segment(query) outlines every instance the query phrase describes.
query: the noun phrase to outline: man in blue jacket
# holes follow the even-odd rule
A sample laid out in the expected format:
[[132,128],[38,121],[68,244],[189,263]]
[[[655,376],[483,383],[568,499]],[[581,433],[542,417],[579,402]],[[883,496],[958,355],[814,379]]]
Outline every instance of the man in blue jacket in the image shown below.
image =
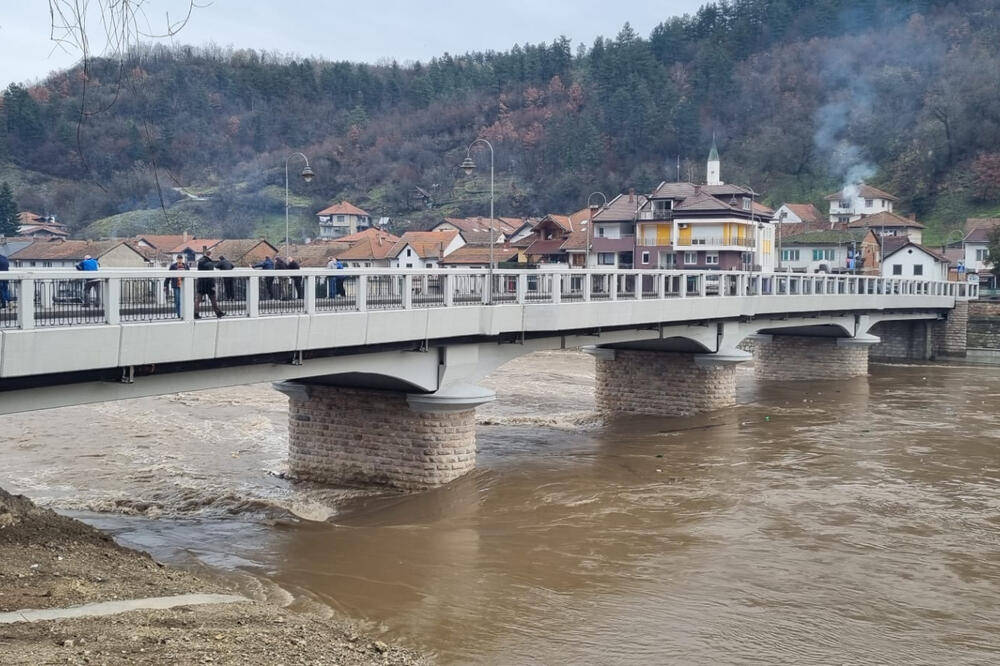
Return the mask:
[[[100,280],[96,279],[88,279],[84,281],[83,296],[83,306],[88,307],[92,304],[99,305],[99,298],[98,296],[100,284]],[[82,261],[76,265],[76,269],[82,271],[99,271],[99,262],[90,255],[85,255]],[[93,293],[93,298],[90,297]]]
[[[265,270],[274,270],[275,266],[273,260],[267,255],[264,260],[257,264],[253,265],[253,268]],[[267,300],[272,300],[272,291],[274,279],[273,277],[265,277],[264,279],[265,295]]]

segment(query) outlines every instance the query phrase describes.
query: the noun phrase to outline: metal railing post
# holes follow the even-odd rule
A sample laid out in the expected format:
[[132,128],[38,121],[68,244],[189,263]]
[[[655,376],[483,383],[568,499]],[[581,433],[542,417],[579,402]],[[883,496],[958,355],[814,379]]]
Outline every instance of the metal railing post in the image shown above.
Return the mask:
[[182,317],[184,321],[193,321],[196,309],[195,296],[195,288],[196,278],[188,275],[181,276],[181,287]]
[[562,280],[562,275],[557,273],[551,275],[551,303],[557,304],[561,302]]
[[590,272],[585,270],[584,277],[584,281],[583,285],[582,294],[583,301],[588,302],[592,300],[592,276]]
[[454,301],[453,297],[454,289],[454,276],[447,273],[441,274],[441,283],[444,307],[448,307],[452,306]]
[[407,310],[412,309],[413,305],[412,299],[413,293],[413,275],[409,274],[403,275],[401,300],[402,302],[402,307]]
[[682,272],[678,277],[678,298],[687,298],[687,286],[688,276]]
[[617,276],[613,274],[605,274],[606,283],[608,287],[609,300],[616,301],[618,300],[618,290],[619,288]]
[[368,307],[367,301],[368,293],[368,277],[365,273],[357,276],[357,285],[356,306],[358,311],[363,312],[367,311]]
[[657,282],[656,294],[656,298],[663,301],[666,297],[666,280],[670,278],[665,273],[655,273],[655,278]]

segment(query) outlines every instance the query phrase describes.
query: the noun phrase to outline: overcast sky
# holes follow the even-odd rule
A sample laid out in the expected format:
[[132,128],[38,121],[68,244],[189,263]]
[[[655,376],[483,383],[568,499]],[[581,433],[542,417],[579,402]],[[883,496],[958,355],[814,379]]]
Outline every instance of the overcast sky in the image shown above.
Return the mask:
[[[496,0],[488,4],[470,0],[436,0],[421,2],[402,0],[200,0],[188,24],[173,40],[173,44],[214,44],[337,60],[376,62],[383,59],[424,60],[448,52],[455,54],[478,50],[506,50],[514,44],[549,42],[563,33],[572,40],[574,50],[580,41],[590,46],[596,36],[613,37],[627,20],[641,36],[648,36],[654,26],[668,17],[693,12],[707,0]],[[47,0],[0,0],[0,84],[5,88],[9,83],[39,80],[51,72],[73,66],[81,54],[61,51],[50,40],[50,20]],[[144,7],[150,33],[164,33],[167,13],[174,20],[187,5],[187,0],[145,0]],[[89,31],[93,38],[92,49],[98,53],[103,47],[101,24],[92,16]]]

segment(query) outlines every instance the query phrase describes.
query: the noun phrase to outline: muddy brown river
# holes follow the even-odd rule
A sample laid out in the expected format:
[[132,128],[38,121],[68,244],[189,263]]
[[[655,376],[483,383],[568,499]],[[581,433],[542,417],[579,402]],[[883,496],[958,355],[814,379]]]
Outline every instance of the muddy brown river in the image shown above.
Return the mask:
[[1000,660],[1000,368],[955,365],[873,365],[869,378],[761,385],[745,367],[738,372],[738,407],[692,418],[628,418],[602,424],[593,413],[593,360],[581,353],[549,352],[518,359],[489,378],[500,399],[480,412],[478,471],[442,489],[402,496],[293,484],[285,479],[286,398],[264,385],[5,416],[0,485],[112,531],[122,543],[142,548],[169,562],[238,571],[285,589],[298,604],[327,605],[399,643],[430,651],[446,664],[989,664]]

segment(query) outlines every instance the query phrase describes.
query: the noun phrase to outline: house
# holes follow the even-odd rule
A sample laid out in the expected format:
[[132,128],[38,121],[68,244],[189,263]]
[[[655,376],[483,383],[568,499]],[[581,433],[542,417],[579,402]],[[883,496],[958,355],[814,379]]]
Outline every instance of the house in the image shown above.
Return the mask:
[[796,272],[815,273],[832,273],[850,271],[861,273],[878,274],[879,240],[871,230],[855,229],[850,231],[826,230],[808,231],[784,238],[782,242],[780,265],[782,269]]
[[1000,218],[970,218],[966,224],[967,232],[963,240],[964,252],[962,257],[964,268],[967,273],[974,273],[978,275],[982,286],[991,286],[996,284],[996,280],[992,272],[992,265],[987,262],[989,238],[994,228],[1000,227]]
[[885,236],[880,238],[882,245],[882,256],[881,273],[883,277],[922,277],[933,280],[947,280],[949,262],[946,256],[925,247],[904,236]]
[[336,258],[348,266],[355,268],[388,267],[390,263],[390,254],[401,237],[378,229],[369,229],[364,231],[342,237],[337,241],[350,243],[350,247],[335,254]]
[[315,241],[303,244],[290,244],[287,253],[288,257],[295,259],[301,268],[326,268],[330,261],[335,259],[338,254],[349,249],[352,244],[337,240],[331,241]]
[[32,244],[36,239],[29,237],[16,236],[8,237],[0,236],[0,255],[8,257],[20,250]]
[[331,239],[357,233],[371,227],[371,216],[367,212],[348,202],[344,201],[332,205],[322,210],[317,213],[320,231],[319,238],[324,239]]
[[98,260],[102,268],[138,268],[147,267],[147,261],[141,253],[124,241],[114,240],[97,241],[75,240],[66,240],[59,238],[37,240],[9,256],[13,268],[73,268],[88,255]]
[[707,184],[698,185],[687,182],[662,182],[639,209],[637,219],[635,266],[641,269],[697,269],[750,270],[757,266],[764,271],[772,271],[774,266],[774,228],[770,223],[774,212],[754,201],[759,195],[748,187],[723,184],[719,178],[719,157],[713,141],[707,167]]
[[551,214],[544,216],[535,226],[531,235],[524,242],[524,253],[529,263],[555,264],[581,268],[586,267],[588,234],[591,209],[583,208],[569,215]]
[[917,244],[922,243],[922,232],[926,227],[915,220],[914,216],[907,217],[891,212],[883,212],[870,215],[866,215],[848,224],[848,229],[872,229],[879,237],[886,236],[891,237],[896,236],[905,237]]
[[18,235],[27,237],[38,238],[50,238],[54,237],[65,238],[69,237],[69,230],[64,224],[57,222],[54,216],[41,216],[29,211],[22,211],[18,213],[19,228],[18,229]]
[[514,243],[519,242],[530,237],[535,227],[541,219],[537,218],[526,218],[508,237],[507,241],[510,243]]
[[250,267],[263,261],[265,257],[273,257],[280,252],[277,247],[264,239],[224,239],[210,247],[213,258],[217,260],[224,257],[237,267]]
[[892,213],[894,202],[898,201],[897,197],[869,185],[861,184],[846,187],[841,191],[826,195],[825,200],[829,201],[829,222],[853,222],[866,215],[873,215],[884,212]]
[[647,199],[631,190],[628,194],[619,194],[604,206],[593,214],[593,226],[590,244],[591,249],[587,264],[588,268],[599,267],[608,267],[629,268],[633,266],[636,243],[636,222],[639,210],[646,204]]
[[466,218],[447,218],[430,229],[430,231],[456,231],[461,234],[466,244],[479,245],[488,245],[491,241],[495,244],[504,244],[522,225],[523,220],[508,218],[494,218],[491,230],[490,218],[476,217],[468,217]]
[[457,230],[442,231],[406,232],[395,244],[388,254],[388,265],[392,268],[438,268],[440,261],[452,252],[465,245],[465,241]]
[[[491,247],[465,245],[450,253],[438,262],[441,268],[446,268],[488,269],[490,265]],[[520,252],[518,248],[507,246],[493,246],[492,259],[496,265],[505,262],[518,262]]]
[[804,204],[800,203],[783,203],[775,212],[773,216],[775,222],[783,224],[792,224],[803,225],[802,231],[828,229],[832,226],[819,210],[811,203]]
[[153,267],[166,267],[174,260],[174,256],[170,254],[171,250],[185,242],[196,237],[185,232],[184,233],[163,235],[149,234],[137,236],[129,240],[130,244],[147,258]]

